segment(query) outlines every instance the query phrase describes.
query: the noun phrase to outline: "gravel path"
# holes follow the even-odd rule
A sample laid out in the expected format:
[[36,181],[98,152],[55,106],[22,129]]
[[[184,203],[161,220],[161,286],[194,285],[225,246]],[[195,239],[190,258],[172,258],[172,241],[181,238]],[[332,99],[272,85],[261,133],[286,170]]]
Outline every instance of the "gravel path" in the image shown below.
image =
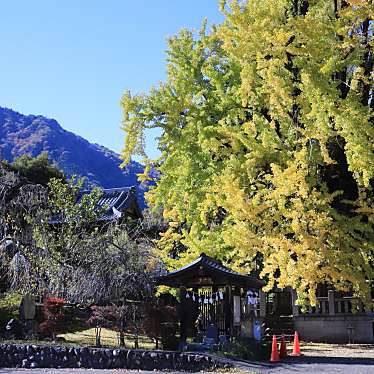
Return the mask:
[[374,359],[374,344],[335,344],[313,343],[301,343],[301,349],[302,353],[306,356],[315,357],[341,357],[348,358],[346,357],[359,358],[370,358]]
[[[131,374],[151,374],[149,373],[158,374],[164,374],[167,372],[145,371],[130,371],[119,369],[108,370],[94,369],[0,369],[0,374],[26,374],[30,373],[31,374],[67,374],[71,373],[78,374],[118,374],[122,373]],[[172,374],[170,371],[168,374]]]
[[262,363],[238,363],[237,367],[244,371],[258,373],[333,373],[374,374],[374,345],[369,344],[341,345],[313,343],[302,343],[301,348],[302,356],[298,357],[289,357],[278,364]]
[[320,358],[314,357],[301,357],[299,358],[290,358],[278,364],[270,364],[266,363],[260,364],[245,364],[238,366],[242,371],[256,373],[323,373],[327,373],[331,374],[335,373],[360,374],[374,374],[374,359],[360,359],[325,357]]

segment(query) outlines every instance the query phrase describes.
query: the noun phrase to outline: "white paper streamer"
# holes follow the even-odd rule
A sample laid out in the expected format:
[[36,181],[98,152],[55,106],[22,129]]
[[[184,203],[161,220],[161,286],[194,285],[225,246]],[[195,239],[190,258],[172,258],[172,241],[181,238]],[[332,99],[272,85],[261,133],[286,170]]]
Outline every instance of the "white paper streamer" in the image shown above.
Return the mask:
[[185,295],[186,300],[187,299],[191,299],[195,302],[196,301],[200,303],[209,304],[207,303],[213,304],[215,300],[217,302],[224,299],[224,293],[221,291],[216,292],[208,294],[199,294],[192,291],[187,291]]

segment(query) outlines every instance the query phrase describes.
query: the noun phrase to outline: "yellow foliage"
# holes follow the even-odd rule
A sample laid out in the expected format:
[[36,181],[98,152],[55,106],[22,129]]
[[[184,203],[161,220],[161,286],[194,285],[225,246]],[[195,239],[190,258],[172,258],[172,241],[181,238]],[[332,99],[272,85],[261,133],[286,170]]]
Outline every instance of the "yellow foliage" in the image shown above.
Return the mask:
[[369,285],[366,279],[373,279],[374,232],[373,227],[374,132],[372,103],[366,95],[373,86],[373,69],[367,69],[368,50],[373,47],[372,33],[366,22],[373,14],[373,3],[363,1],[337,2],[321,0],[309,1],[309,5],[288,0],[223,1],[224,22],[205,36],[205,26],[198,38],[186,31],[171,39],[168,58],[168,80],[146,96],[124,95],[124,128],[127,133],[124,161],[133,153],[143,153],[143,128],[160,127],[162,132],[159,143],[162,154],[159,163],[160,179],[149,195],[152,205],[164,208],[164,216],[171,224],[158,243],[160,254],[170,268],[174,269],[194,259],[203,251],[244,273],[260,267],[262,277],[268,282],[266,288],[291,286],[297,290],[301,301],[315,303],[316,288],[319,283],[327,283],[341,290],[351,289],[365,301],[369,300]]

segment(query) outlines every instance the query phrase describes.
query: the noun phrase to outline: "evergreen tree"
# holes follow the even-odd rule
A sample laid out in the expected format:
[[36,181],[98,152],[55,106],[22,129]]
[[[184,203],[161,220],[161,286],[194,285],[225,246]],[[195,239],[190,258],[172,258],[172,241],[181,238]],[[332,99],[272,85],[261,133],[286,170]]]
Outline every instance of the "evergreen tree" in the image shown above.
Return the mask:
[[163,207],[165,216],[170,222],[169,228],[159,242],[161,253],[172,268],[190,260],[203,251],[244,272],[250,271],[260,259],[261,276],[268,281],[267,289],[290,286],[297,290],[300,304],[308,300],[314,305],[317,285],[325,282],[341,290],[351,290],[367,303],[371,302],[369,281],[373,280],[374,222],[373,196],[374,178],[373,70],[373,38],[372,21],[374,6],[370,0],[250,0],[220,2],[226,20],[207,35],[203,26],[199,36],[185,30],[169,41],[167,81],[146,95],[124,94],[122,102],[124,117],[123,127],[127,134],[123,159],[126,164],[133,153],[144,155],[144,128],[161,127],[159,168],[160,176],[157,185],[147,196],[154,207]]
[[49,181],[53,178],[61,180],[65,180],[65,177],[62,171],[59,170],[58,167],[51,163],[47,152],[41,152],[37,157],[33,157],[27,154],[21,156],[15,159],[8,167],[12,170],[20,174],[24,178],[26,179],[28,183],[39,184],[46,187]]

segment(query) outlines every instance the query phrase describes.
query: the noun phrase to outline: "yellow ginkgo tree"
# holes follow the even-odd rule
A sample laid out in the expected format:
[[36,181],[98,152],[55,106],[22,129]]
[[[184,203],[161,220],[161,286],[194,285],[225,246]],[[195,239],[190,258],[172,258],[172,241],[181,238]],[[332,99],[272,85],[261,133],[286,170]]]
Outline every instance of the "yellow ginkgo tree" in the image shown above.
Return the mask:
[[225,21],[207,33],[204,25],[198,36],[185,29],[169,40],[167,80],[145,95],[124,94],[122,101],[126,139],[123,159],[125,164],[133,154],[144,155],[144,129],[161,128],[158,146],[162,154],[158,160],[147,160],[148,165],[158,169],[157,185],[148,193],[148,202],[155,207],[162,207],[170,227],[159,242],[160,253],[171,268],[182,265],[204,251],[241,272],[257,269],[267,282],[267,288],[292,286],[298,292],[300,303],[309,301],[314,304],[317,284],[326,283],[340,290],[351,290],[369,304],[374,256],[374,198],[373,41],[372,22],[374,7],[371,1],[317,0],[249,0],[221,2],[221,8],[225,15]]

